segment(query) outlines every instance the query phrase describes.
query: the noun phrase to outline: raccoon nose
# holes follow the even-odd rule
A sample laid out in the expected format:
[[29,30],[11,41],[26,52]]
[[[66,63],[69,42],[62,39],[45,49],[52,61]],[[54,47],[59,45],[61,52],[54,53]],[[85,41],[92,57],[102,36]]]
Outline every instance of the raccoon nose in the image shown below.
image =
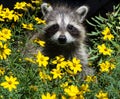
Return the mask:
[[66,36],[64,35],[60,35],[58,39],[58,42],[61,44],[65,44],[67,39],[66,40]]

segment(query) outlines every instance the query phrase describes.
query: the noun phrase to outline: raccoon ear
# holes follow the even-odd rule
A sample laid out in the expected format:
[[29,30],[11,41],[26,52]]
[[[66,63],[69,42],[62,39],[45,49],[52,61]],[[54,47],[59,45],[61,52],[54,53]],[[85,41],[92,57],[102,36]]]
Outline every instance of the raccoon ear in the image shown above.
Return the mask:
[[54,9],[52,7],[51,5],[47,3],[43,3],[42,5],[41,3],[41,10],[43,15],[45,16]]
[[75,11],[79,14],[80,18],[80,22],[83,22],[88,12],[89,8],[86,6],[82,6],[80,7]]

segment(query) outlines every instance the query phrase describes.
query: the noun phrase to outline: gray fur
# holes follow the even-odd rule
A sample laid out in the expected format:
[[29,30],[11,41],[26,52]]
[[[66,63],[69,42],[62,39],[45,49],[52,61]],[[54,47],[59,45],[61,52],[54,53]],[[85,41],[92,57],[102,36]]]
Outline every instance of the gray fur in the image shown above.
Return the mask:
[[[69,7],[65,6],[57,6],[53,7],[47,4],[48,3],[43,3],[41,6],[42,12],[47,23],[44,29],[45,31],[46,32],[42,35],[42,39],[46,41],[46,45],[45,45],[44,49],[42,49],[43,54],[44,54],[50,57],[50,58],[54,58],[55,56],[60,55],[62,54],[66,59],[70,59],[74,57],[76,57],[80,59],[83,66],[83,71],[81,74],[82,76],[89,75],[93,75],[94,73],[92,68],[88,67],[88,55],[86,51],[86,46],[84,43],[86,36],[86,32],[85,28],[82,24],[88,11],[88,7],[86,6],[82,6],[77,9],[70,9]],[[61,35],[66,38],[64,44],[60,44],[58,41]],[[68,25],[72,25],[73,27],[71,34],[68,30],[70,30],[66,28],[68,28]],[[54,26],[53,30],[52,27],[52,26]],[[58,30],[55,31],[55,29],[58,29]],[[75,29],[75,32],[72,32],[74,31]],[[32,40],[34,38],[33,36]],[[52,32],[54,31],[55,33]],[[57,27],[56,25],[57,23]],[[58,28],[59,25],[59,29]],[[70,28],[71,29],[71,26]],[[63,38],[62,39],[64,40]]]
[[[71,59],[72,57],[76,57],[80,59],[83,66],[83,73],[81,74],[82,76],[89,75],[93,75],[94,73],[93,69],[89,67],[88,66],[88,55],[86,51],[86,45],[84,43],[86,36],[86,32],[85,28],[82,24],[88,12],[88,7],[86,6],[82,6],[77,9],[72,9],[67,6],[57,6],[53,7],[49,5],[50,6],[46,7],[47,13],[44,15],[45,21],[46,19],[47,24],[45,28],[45,30],[54,24],[58,24],[59,26],[59,30],[54,34],[48,37],[46,36],[44,40],[46,41],[46,46],[43,51],[44,53],[45,54],[52,58],[53,58],[58,55],[62,54],[67,59]],[[79,32],[79,34],[78,36],[74,36],[69,33],[66,29],[68,24],[70,24],[74,26]],[[60,43],[59,45],[58,39],[60,35],[65,35],[67,40],[65,44],[61,45]],[[41,7],[43,13],[44,4],[46,6],[47,4],[48,3],[43,3]],[[67,35],[70,34],[69,36]],[[51,30],[50,32],[52,32]],[[47,33],[46,34],[47,36]]]

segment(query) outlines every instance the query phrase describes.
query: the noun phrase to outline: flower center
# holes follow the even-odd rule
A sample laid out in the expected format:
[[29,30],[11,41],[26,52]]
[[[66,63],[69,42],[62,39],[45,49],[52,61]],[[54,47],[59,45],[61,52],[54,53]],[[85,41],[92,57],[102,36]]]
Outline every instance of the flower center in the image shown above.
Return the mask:
[[12,83],[12,81],[9,81],[8,84],[11,85]]
[[107,35],[110,35],[112,33],[108,32]]
[[4,15],[6,16],[9,16],[10,14],[8,12]]
[[107,48],[105,48],[104,51],[107,51]]

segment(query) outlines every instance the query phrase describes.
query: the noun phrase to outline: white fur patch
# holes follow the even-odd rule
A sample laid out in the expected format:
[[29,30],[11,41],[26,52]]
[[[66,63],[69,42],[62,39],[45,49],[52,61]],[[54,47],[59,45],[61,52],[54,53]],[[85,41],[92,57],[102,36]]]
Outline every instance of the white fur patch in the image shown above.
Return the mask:
[[51,38],[51,40],[56,41],[57,41],[59,37],[61,34],[59,31],[58,32],[54,34]]
[[70,20],[70,18],[69,17],[65,15],[64,20],[65,25],[67,26],[69,24]]
[[57,23],[54,21],[52,21],[48,23],[45,28],[49,27]]
[[62,21],[62,16],[59,14],[56,18],[58,24],[61,25]]
[[70,43],[75,41],[75,38],[71,36],[68,32],[66,32],[63,34],[60,33],[62,32],[58,32],[54,34],[51,38],[51,40],[56,41],[54,42],[58,42],[58,39],[60,35],[65,35],[67,40],[66,44],[67,43]]
[[75,41],[75,38],[71,36],[68,32],[65,32],[65,35],[67,39],[67,43],[70,43]]
[[60,26],[64,24],[66,26],[69,24],[70,20],[69,16],[64,14],[62,15],[63,14],[59,14],[56,18],[57,22],[59,25]]

